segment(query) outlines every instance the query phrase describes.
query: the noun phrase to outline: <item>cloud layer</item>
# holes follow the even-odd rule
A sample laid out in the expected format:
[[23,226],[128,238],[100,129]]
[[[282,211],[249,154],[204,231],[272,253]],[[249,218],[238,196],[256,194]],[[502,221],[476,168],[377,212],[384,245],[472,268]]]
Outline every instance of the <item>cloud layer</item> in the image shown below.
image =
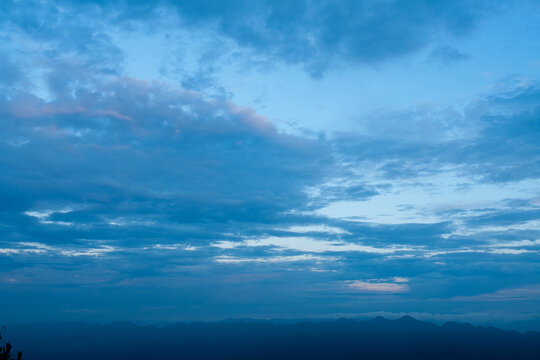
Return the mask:
[[7,1],[0,25],[0,232],[0,288],[3,294],[0,309],[14,309],[10,318],[16,321],[59,318],[88,317],[110,320],[114,317],[139,319],[218,318],[239,316],[292,317],[381,312],[476,313],[489,299],[492,312],[504,314],[503,308],[524,318],[538,316],[538,254],[540,243],[540,92],[538,82],[504,81],[461,106],[430,104],[385,109],[361,118],[350,132],[286,132],[254,109],[237,104],[227,91],[213,96],[177,82],[149,82],[127,74],[125,67],[128,51],[118,39],[119,33],[137,36],[154,27],[166,36],[180,29],[220,43],[203,67],[221,66],[228,61],[241,66],[258,63],[300,65],[314,77],[341,66],[375,65],[398,61],[423,50],[452,64],[467,57],[446,43],[469,36],[495,8],[484,2],[295,2],[159,2],[155,3],[107,2],[39,2],[29,6]]

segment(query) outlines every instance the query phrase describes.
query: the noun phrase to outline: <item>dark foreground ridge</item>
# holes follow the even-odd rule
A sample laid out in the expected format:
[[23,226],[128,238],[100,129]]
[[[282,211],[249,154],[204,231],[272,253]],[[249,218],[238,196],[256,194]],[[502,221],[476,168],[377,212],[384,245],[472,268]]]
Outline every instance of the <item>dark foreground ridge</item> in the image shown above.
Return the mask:
[[136,325],[126,322],[103,324],[73,323],[55,323],[16,325],[8,325],[9,337],[13,344],[24,350],[24,360],[103,359],[220,359],[310,359],[418,359],[540,359],[540,332],[523,333],[450,322],[441,326],[407,317],[392,321],[379,317],[368,321],[359,321],[346,319],[312,322],[237,321],[197,323],[179,323],[161,327]]

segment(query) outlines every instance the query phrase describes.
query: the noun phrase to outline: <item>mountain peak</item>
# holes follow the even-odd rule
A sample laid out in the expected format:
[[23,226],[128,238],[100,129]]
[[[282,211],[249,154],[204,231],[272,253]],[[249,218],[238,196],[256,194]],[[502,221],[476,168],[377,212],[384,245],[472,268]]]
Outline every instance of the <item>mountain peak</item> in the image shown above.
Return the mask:
[[420,322],[420,321],[408,315],[406,315],[396,320],[397,321],[402,322],[406,322],[410,323],[414,322],[416,323]]

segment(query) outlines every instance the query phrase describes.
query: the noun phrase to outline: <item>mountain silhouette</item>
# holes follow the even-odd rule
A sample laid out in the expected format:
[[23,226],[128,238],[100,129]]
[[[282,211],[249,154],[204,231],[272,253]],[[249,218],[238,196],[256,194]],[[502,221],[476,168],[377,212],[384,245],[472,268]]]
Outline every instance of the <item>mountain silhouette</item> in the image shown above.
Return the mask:
[[338,359],[412,359],[418,360],[427,359],[540,359],[540,332],[522,333],[453,322],[438,325],[405,316],[396,320],[390,320],[380,317],[365,321],[346,319],[319,321],[253,321],[245,319],[239,321],[176,323],[161,327],[136,325],[128,322],[118,322],[106,324],[72,323],[45,323],[8,326],[11,341],[25,351],[25,360],[110,359],[191,359],[195,360],[212,359]]

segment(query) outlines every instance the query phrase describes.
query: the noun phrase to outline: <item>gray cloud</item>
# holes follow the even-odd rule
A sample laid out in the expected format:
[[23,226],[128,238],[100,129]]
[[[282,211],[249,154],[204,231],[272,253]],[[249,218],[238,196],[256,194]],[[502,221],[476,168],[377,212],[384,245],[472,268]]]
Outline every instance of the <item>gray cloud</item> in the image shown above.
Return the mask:
[[[170,15],[174,13],[178,19],[174,26],[195,31],[212,31],[225,42],[231,40],[244,50],[246,55],[256,63],[263,59],[270,64],[277,60],[285,63],[302,65],[312,76],[320,76],[334,64],[376,64],[409,55],[435,45],[434,53],[439,58],[444,57],[446,62],[455,60],[457,52],[449,50],[444,44],[447,38],[458,39],[470,34],[484,17],[504,7],[506,3],[495,4],[484,0],[444,1],[313,1],[305,0],[292,3],[271,1],[169,1],[165,0],[152,2],[124,1],[105,2],[101,1],[59,1],[48,6],[38,3],[33,5],[40,10],[38,17],[34,8],[31,14],[10,1],[5,7],[10,21],[42,41],[49,41],[52,36],[56,38],[55,47],[68,48],[76,52],[94,52],[107,35],[103,33],[90,34],[80,24],[81,17],[99,25],[102,29],[109,27],[132,30],[144,28],[149,31],[157,26],[169,27],[171,23]],[[115,61],[118,55],[112,48],[106,55],[111,60],[101,64],[100,72],[116,72]],[[200,83],[212,75],[199,73],[185,81]],[[215,52],[220,47],[214,38],[211,57],[218,59],[223,55]],[[213,71],[211,66],[205,68],[204,73]],[[202,61],[209,62],[206,55]]]

